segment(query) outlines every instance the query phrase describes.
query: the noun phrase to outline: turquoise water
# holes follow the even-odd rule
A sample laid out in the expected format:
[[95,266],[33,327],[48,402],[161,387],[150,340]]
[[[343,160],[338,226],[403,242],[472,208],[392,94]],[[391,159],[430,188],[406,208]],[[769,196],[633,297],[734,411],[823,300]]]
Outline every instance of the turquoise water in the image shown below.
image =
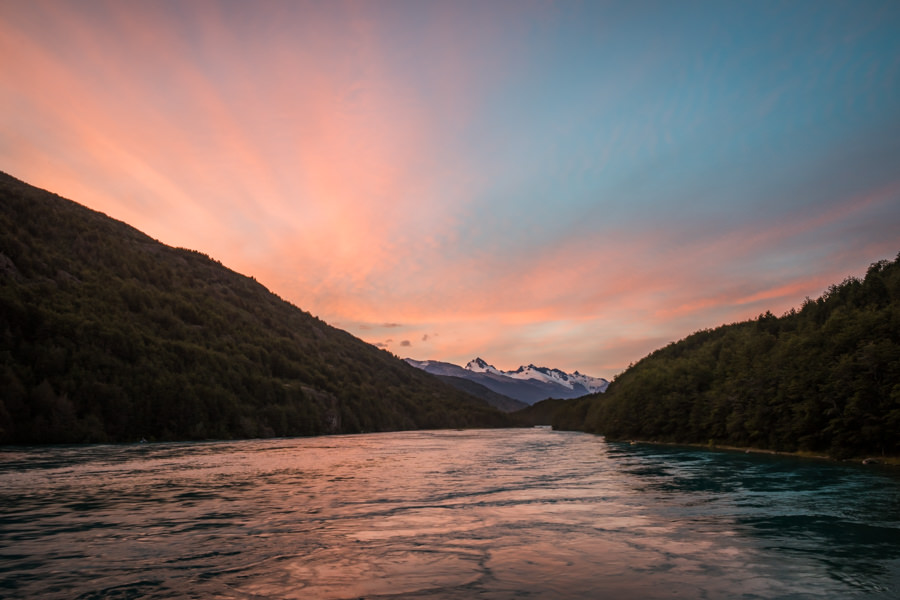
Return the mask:
[[523,429],[506,430],[414,432],[278,440],[0,449],[0,598],[305,598],[711,598],[900,598],[900,475],[886,468],[740,453],[606,443],[602,438],[584,434]]

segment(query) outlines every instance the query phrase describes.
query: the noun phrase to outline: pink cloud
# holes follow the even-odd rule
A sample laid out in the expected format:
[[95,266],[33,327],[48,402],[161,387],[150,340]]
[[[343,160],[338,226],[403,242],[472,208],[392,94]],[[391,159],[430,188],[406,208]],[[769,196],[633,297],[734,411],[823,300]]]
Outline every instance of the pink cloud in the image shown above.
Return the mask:
[[[892,186],[858,197],[849,198],[821,212],[798,212],[788,218],[789,224],[769,224],[762,220],[678,243],[672,232],[653,231],[644,235],[570,239],[536,259],[497,258],[495,262],[481,262],[477,290],[446,288],[446,309],[439,303],[427,303],[431,314],[422,314],[421,305],[396,308],[412,318],[452,324],[465,334],[447,337],[439,351],[461,359],[469,348],[495,349],[497,355],[515,357],[522,348],[521,356],[566,357],[580,361],[585,370],[609,369],[640,358],[630,354],[634,349],[649,350],[697,330],[752,317],[769,309],[778,314],[801,304],[805,296],[816,297],[828,286],[855,272],[864,272],[865,266],[887,248],[882,241],[875,254],[870,247],[846,256],[843,244],[830,245],[832,231],[855,221],[870,222],[879,211],[897,202],[897,186]],[[792,243],[798,236],[811,236],[821,243],[801,246],[806,252],[812,248],[827,258],[814,272],[796,271]],[[787,265],[768,266],[779,247],[789,254]],[[609,338],[618,340],[615,352],[606,349]],[[633,346],[620,341],[629,339],[636,340]],[[534,339],[527,332],[540,330]]]

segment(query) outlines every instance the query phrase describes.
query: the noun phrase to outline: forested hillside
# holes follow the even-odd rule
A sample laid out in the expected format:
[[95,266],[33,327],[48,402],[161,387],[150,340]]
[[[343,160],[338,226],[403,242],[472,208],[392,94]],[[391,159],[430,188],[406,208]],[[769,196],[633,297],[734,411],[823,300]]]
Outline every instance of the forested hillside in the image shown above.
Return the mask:
[[164,246],[129,226],[0,173],[0,443],[30,443],[257,437],[422,428],[505,425],[506,417],[479,400],[302,311],[274,295],[252,279],[233,272],[201,253]]
[[582,429],[616,438],[756,447],[784,451],[809,451],[843,457],[876,454],[900,455],[900,255],[896,260],[873,263],[863,279],[851,278],[830,287],[824,295],[779,318],[768,313],[755,320],[698,332],[651,354],[618,376],[605,394],[567,403],[555,416],[554,425],[564,429]]
[[539,402],[512,413],[512,417],[518,425],[527,427],[551,425],[554,421],[554,417],[563,408],[569,406],[570,403],[574,403],[581,399],[554,399],[550,398]]

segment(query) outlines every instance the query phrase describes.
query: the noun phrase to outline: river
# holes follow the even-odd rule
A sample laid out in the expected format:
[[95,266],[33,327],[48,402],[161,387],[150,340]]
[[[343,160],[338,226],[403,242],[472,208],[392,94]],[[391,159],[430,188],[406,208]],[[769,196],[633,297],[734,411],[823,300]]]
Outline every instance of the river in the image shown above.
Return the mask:
[[0,597],[61,599],[124,598],[313,599],[396,598],[470,599],[881,598],[900,598],[900,473],[887,468],[767,455],[605,442],[601,436],[533,429],[411,432],[252,441],[12,448],[0,449]]

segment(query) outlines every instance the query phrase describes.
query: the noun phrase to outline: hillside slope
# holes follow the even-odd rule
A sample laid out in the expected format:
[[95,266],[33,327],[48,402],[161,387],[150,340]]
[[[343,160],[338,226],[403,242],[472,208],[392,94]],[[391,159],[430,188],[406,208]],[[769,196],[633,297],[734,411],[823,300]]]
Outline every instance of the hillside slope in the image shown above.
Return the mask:
[[235,273],[201,253],[164,246],[128,225],[0,173],[0,443],[28,443],[258,437],[423,428],[503,425],[507,418],[483,402],[318,319],[275,296],[251,278]]
[[526,403],[520,401],[498,393],[484,386],[469,379],[448,375],[434,375],[442,381],[469,394],[481,399],[490,405],[506,413],[518,411],[528,406]]
[[783,451],[807,451],[841,457],[877,455],[900,455],[900,254],[896,260],[873,263],[863,279],[849,278],[816,300],[807,300],[801,308],[778,318],[767,312],[755,320],[698,332],[649,355],[614,379],[605,395],[567,402],[554,417],[554,426],[567,429],[582,429],[616,438],[753,447]]

